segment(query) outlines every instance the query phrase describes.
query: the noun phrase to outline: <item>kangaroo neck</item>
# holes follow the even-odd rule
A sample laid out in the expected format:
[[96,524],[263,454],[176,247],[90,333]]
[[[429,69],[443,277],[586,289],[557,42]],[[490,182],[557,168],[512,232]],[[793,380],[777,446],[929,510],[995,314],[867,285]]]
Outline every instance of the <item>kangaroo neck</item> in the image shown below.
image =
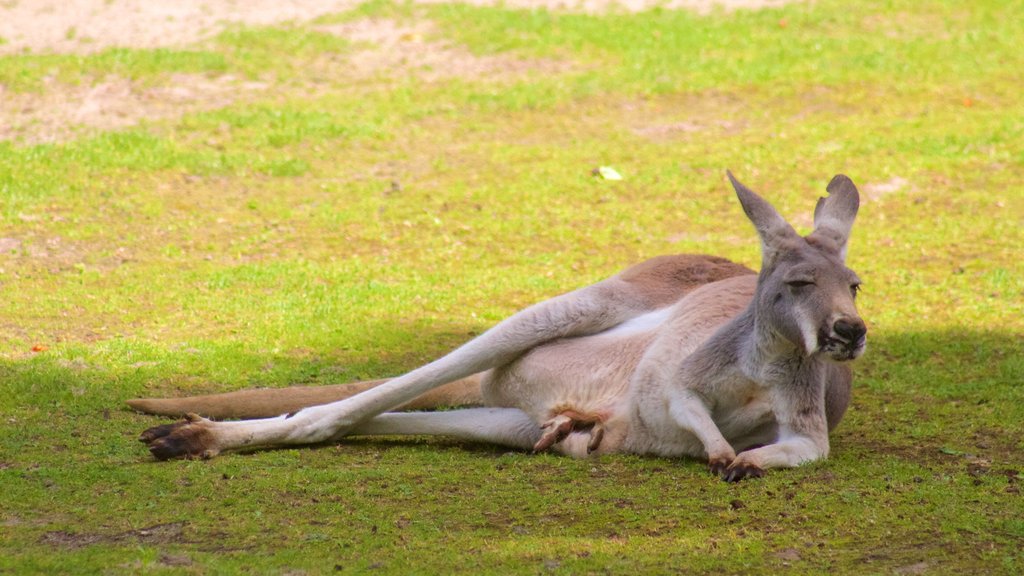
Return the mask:
[[801,347],[781,337],[771,324],[757,309],[757,294],[748,307],[725,326],[719,333],[725,340],[719,344],[731,349],[741,372],[748,378],[763,385],[790,383],[800,379],[803,374],[815,371],[821,361],[814,355],[809,356]]

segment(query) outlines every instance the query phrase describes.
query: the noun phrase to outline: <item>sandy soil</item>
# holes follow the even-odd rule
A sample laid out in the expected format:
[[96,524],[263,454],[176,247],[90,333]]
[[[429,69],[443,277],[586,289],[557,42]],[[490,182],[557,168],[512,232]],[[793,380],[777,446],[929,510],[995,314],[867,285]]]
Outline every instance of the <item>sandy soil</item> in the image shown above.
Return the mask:
[[405,26],[390,20],[371,20],[367,19],[344,24],[317,27],[317,30],[338,34],[364,47],[350,56],[348,69],[357,77],[392,76],[399,74],[412,74],[424,81],[432,82],[454,77],[497,80],[515,78],[528,73],[557,73],[572,69],[572,63],[548,60],[525,60],[504,56],[478,56],[459,46],[444,41],[430,40],[437,37],[433,28],[427,21]]
[[[217,33],[232,24],[265,25],[291,21],[304,22],[326,14],[346,11],[359,5],[362,0],[176,0],[170,3],[151,0],[6,0],[0,4],[0,55],[21,52],[91,52],[114,46],[129,46],[143,48],[186,45]],[[717,6],[727,9],[753,9],[783,5],[792,0],[505,0],[505,6],[521,8],[543,8],[603,12],[614,9],[637,11],[657,6],[706,12]],[[464,0],[474,4],[495,4],[498,0]],[[426,2],[443,0],[420,0]]]
[[343,12],[361,4],[360,0],[176,0],[172,2],[153,0],[8,0],[0,4],[0,36],[7,41],[0,46],[0,53],[37,52],[88,53],[115,46],[149,48],[187,45],[213,35],[233,24],[268,25],[291,21],[304,22],[329,13]]
[[[541,8],[553,10],[592,13],[605,13],[615,10],[634,12],[660,7],[666,9],[681,9],[690,10],[700,13],[707,13],[717,8],[728,11],[740,9],[758,9],[782,6],[796,0],[500,0],[505,7],[526,9]],[[459,0],[465,3],[476,5],[498,5],[499,0]],[[420,3],[447,2],[452,0],[415,0]]]
[[0,140],[16,140],[27,144],[63,141],[94,130],[116,130],[134,125],[145,119],[176,117],[193,110],[212,109],[228,105],[246,94],[260,91],[266,88],[266,84],[255,82],[244,82],[230,76],[211,78],[198,75],[176,74],[169,78],[166,86],[144,87],[122,78],[106,78],[90,84],[68,85],[47,78],[41,93],[8,93],[0,84]]
[[[233,24],[264,25],[309,21],[325,14],[343,12],[360,4],[362,0],[182,0],[159,2],[152,0],[6,0],[0,3],[0,55],[24,53],[89,53],[112,47],[150,48],[184,46],[207,39]],[[100,78],[84,85],[67,85],[48,78],[41,94],[12,93],[0,83],[0,140],[14,140],[26,144],[67,140],[92,131],[125,128],[146,119],[170,118],[199,109],[215,109],[271,88],[267,83],[245,82],[236,78],[178,74],[161,86],[140,86],[122,78]],[[358,79],[397,73],[414,73],[427,82],[450,77],[504,79],[532,72],[555,73],[571,68],[571,63],[474,56],[460,47],[433,40],[430,25],[402,26],[387,20],[366,20],[318,28],[360,42],[361,49],[351,56],[345,71]],[[505,6],[598,12],[613,10],[641,10],[655,6],[706,12],[718,6],[724,9],[753,9],[781,5],[789,0],[505,0]],[[493,4],[498,0],[463,0],[477,4]]]

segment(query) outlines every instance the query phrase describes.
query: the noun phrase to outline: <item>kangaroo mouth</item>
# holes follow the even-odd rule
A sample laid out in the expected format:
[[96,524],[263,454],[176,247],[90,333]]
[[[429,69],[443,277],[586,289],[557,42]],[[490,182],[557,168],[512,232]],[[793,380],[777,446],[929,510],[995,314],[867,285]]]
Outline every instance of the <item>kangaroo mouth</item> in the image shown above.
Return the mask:
[[862,337],[857,340],[852,342],[837,338],[830,337],[822,339],[823,343],[820,350],[829,356],[832,360],[841,362],[853,360],[861,356],[866,348],[866,337]]

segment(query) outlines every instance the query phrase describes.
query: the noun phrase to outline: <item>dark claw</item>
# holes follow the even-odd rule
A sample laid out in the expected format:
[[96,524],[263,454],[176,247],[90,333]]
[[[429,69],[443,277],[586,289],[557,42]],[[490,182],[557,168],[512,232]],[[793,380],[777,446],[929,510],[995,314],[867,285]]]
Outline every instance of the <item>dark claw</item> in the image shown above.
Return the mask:
[[186,422],[178,422],[180,423],[167,424],[149,428],[142,433],[138,439],[141,442],[149,444],[156,440],[164,437],[170,434],[178,427]]
[[595,424],[590,431],[590,439],[588,443],[587,450],[588,454],[595,452],[599,447],[604,435],[604,427],[600,424]]
[[734,463],[725,470],[722,474],[722,479],[727,482],[737,482],[747,478],[759,478],[765,476],[765,471],[758,466],[742,464],[738,465]]
[[176,458],[207,458],[216,454],[216,450],[212,449],[212,437],[206,427],[199,424],[195,424],[196,420],[190,419],[170,424],[157,426],[146,430],[140,435],[139,440],[147,444],[150,452],[157,460],[166,460]]
[[534,453],[541,452],[562,441],[572,432],[575,422],[567,417],[560,415],[546,422],[542,427],[544,432],[533,448]]
[[708,463],[710,473],[715,475],[724,477],[723,475],[725,471],[731,463],[731,461],[723,458],[710,459]]

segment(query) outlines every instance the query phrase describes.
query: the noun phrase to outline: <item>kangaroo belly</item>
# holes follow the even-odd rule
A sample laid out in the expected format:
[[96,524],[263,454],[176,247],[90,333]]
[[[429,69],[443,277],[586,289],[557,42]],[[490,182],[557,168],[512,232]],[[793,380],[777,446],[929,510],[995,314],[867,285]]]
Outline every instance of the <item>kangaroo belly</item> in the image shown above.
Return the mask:
[[592,415],[596,421],[605,422],[613,420],[615,415],[624,412],[632,374],[652,336],[648,331],[618,331],[614,329],[605,333],[584,337],[557,340],[534,348],[513,362],[493,370],[486,374],[481,384],[481,390],[486,404],[491,406],[519,408],[540,423],[563,411],[570,410],[580,414]]

